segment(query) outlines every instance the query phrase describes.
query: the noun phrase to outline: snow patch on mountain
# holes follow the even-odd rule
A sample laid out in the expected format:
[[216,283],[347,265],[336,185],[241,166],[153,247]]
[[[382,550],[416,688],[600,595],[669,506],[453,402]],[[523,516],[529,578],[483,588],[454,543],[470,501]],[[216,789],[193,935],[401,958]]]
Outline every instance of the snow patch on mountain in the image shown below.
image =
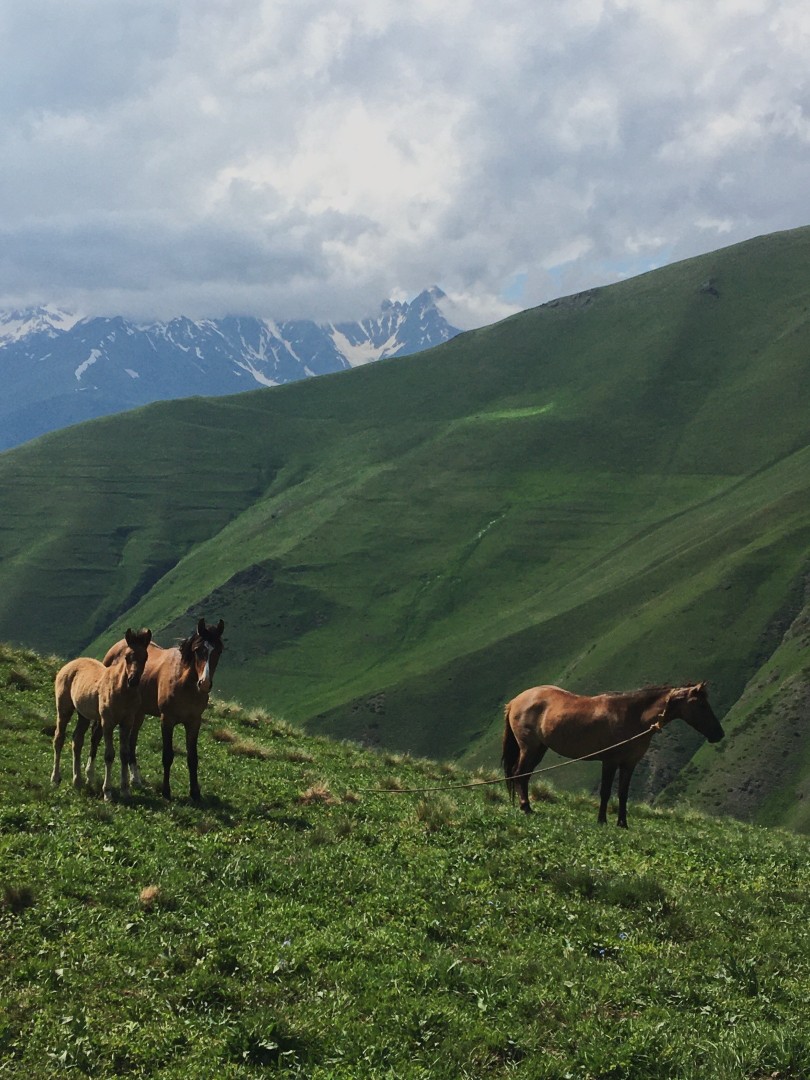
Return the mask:
[[347,335],[332,324],[331,329],[331,336],[337,350],[346,360],[351,367],[358,367],[381,358],[381,352],[378,346],[372,341],[367,338],[356,342],[351,341]]
[[80,321],[81,316],[68,313],[54,307],[46,305],[37,308],[0,313],[0,346],[23,339],[33,334],[52,334],[69,330]]
[[88,358],[75,369],[74,374],[77,381],[80,381],[86,370],[98,361],[103,354],[99,349],[92,349]]

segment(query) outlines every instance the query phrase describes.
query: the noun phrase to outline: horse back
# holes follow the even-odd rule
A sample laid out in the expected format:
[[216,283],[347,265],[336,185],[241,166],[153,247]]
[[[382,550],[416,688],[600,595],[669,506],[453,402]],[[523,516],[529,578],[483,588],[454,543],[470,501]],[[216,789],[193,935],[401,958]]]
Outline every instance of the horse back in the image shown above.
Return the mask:
[[512,700],[507,707],[507,720],[519,742],[541,744],[564,756],[574,757],[597,752],[613,741],[614,713],[608,696],[587,697],[575,694],[553,685],[545,685],[527,689]]
[[57,707],[66,708],[71,705],[83,716],[91,720],[99,719],[99,688],[106,681],[107,671],[102,663],[90,657],[80,657],[66,663],[57,673],[55,680],[55,694]]

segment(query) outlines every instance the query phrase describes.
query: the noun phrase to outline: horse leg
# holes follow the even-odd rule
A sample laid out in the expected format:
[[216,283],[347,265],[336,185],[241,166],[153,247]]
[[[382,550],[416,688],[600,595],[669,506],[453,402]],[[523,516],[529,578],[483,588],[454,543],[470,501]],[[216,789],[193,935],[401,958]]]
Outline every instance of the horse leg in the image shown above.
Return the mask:
[[164,798],[171,801],[170,774],[171,768],[174,757],[173,738],[173,726],[170,721],[165,715],[161,715],[163,779],[162,793]]
[[607,820],[607,809],[610,798],[615,775],[617,768],[617,764],[604,761],[602,763],[602,770],[600,794],[600,807],[598,817],[598,824],[606,824]]
[[135,718],[130,732],[129,747],[129,769],[132,786],[142,789],[146,787],[140,772],[137,760],[137,741],[144,718],[143,714]]
[[96,721],[93,725],[91,731],[90,745],[85,773],[86,780],[89,786],[95,782],[95,761],[98,748],[103,733],[100,721]]
[[102,719],[101,724],[105,745],[104,762],[105,760],[105,773],[102,788],[103,797],[106,802],[112,801],[112,768],[115,757],[114,740],[114,725],[105,719]]
[[190,791],[191,798],[195,801],[200,801],[201,793],[198,781],[198,751],[197,747],[201,718],[194,721],[186,722],[186,744]]
[[53,739],[54,759],[51,781],[53,785],[58,785],[61,781],[61,755],[66,735],[67,726],[73,714],[74,708],[69,694],[61,694],[57,692],[57,720]]
[[130,775],[129,771],[130,761],[131,726],[128,722],[121,721],[119,725],[119,742],[121,774],[120,785],[120,795],[123,800],[128,800],[130,795]]
[[548,748],[543,744],[529,748],[522,749],[513,775],[518,777],[515,781],[518,790],[520,810],[526,813],[533,812],[529,800],[529,789],[530,775],[541,761]]
[[619,805],[617,825],[622,828],[628,829],[626,812],[628,795],[631,778],[635,767],[635,762],[621,764],[619,768],[619,783],[618,787]]
[[78,712],[77,721],[72,740],[73,762],[73,786],[78,789],[82,786],[81,763],[81,754],[84,742],[85,734],[90,722],[89,718]]

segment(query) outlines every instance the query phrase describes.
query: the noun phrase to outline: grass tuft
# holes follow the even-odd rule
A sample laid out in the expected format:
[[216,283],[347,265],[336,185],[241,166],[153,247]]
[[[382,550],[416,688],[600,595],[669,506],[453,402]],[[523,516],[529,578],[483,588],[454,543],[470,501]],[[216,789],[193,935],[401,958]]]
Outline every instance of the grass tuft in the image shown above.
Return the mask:
[[288,762],[301,764],[306,763],[311,763],[315,761],[314,755],[300,748],[295,748],[281,752],[278,756],[280,759]]
[[19,915],[25,910],[33,906],[35,902],[35,895],[33,889],[28,886],[12,886],[8,884],[4,884],[2,888],[2,899],[3,907],[15,915]]
[[545,781],[538,781],[531,784],[529,792],[531,801],[542,803],[555,803],[558,798],[558,794],[552,785]]
[[262,760],[266,760],[273,757],[273,752],[268,748],[259,744],[252,740],[244,740],[236,738],[229,746],[229,753],[248,758],[252,758]]
[[341,801],[333,794],[328,784],[324,782],[320,782],[312,785],[299,795],[298,800],[299,804],[304,805],[311,805],[315,804],[328,805],[335,805]]
[[415,816],[425,827],[428,832],[435,832],[444,828],[456,825],[458,821],[457,814],[457,805],[449,798],[440,796],[420,799],[414,807]]
[[36,678],[27,669],[20,667],[14,667],[7,673],[6,680],[7,685],[16,689],[25,691],[33,689],[37,684]]

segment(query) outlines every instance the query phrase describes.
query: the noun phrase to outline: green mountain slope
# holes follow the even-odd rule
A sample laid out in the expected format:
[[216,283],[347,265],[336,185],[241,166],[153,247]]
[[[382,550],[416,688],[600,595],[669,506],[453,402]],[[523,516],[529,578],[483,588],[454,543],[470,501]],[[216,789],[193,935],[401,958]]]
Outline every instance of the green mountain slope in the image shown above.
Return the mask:
[[[227,650],[218,677],[225,693],[278,709],[315,730],[428,754],[492,763],[498,757],[502,702],[529,684],[552,681],[585,692],[708,678],[717,713],[726,714],[781,643],[773,628],[797,617],[810,537],[808,370],[810,347],[810,229],[769,236],[533,310],[415,357],[231,399],[179,401],[71,429],[0,456],[0,635],[48,650],[102,652],[127,623],[149,625],[164,642],[185,632],[196,615],[226,619]],[[651,794],[668,785],[697,749],[689,731],[673,728],[657,743],[637,784]],[[592,783],[592,767],[566,783]],[[721,766],[721,752],[711,748],[709,769]]]
[[511,806],[500,786],[459,787],[482,781],[455,767],[310,736],[258,709],[245,711],[217,698],[199,739],[202,804],[160,798],[161,744],[157,721],[146,721],[140,758],[149,787],[134,794],[129,805],[103,803],[98,789],[51,788],[52,677],[59,661],[0,645],[0,1054],[3,1076],[24,1080],[65,1076],[240,1080],[270,1075],[318,1080],[456,1080],[460,1077],[524,1080],[684,1080],[803,1077],[810,1074],[810,1023],[808,1019],[810,846],[803,836],[634,804],[629,831],[597,826],[595,800],[537,788],[537,812],[527,819]]

